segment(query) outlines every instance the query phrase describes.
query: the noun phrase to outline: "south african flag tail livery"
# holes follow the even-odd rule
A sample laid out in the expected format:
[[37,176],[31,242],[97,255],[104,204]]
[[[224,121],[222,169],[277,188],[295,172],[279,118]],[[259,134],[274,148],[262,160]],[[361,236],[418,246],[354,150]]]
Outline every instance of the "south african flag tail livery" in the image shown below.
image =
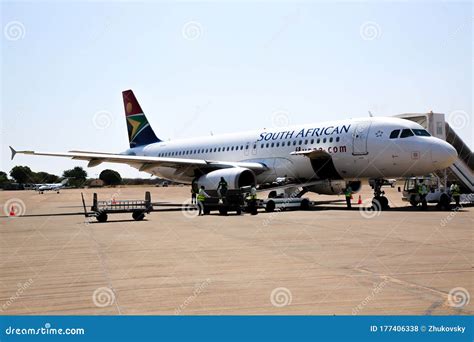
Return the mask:
[[122,92],[128,133],[130,148],[161,142],[161,140],[157,137],[149,123],[132,90],[127,90]]

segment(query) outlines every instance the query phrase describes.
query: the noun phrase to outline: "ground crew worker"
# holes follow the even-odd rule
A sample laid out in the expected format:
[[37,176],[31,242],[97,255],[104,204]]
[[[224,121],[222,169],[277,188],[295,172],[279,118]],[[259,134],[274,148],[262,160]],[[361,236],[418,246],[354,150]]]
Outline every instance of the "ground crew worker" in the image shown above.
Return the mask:
[[349,186],[348,185],[345,191],[345,195],[347,207],[349,209],[351,209],[351,202],[352,192],[352,188]]
[[199,187],[198,187],[197,183],[193,182],[191,188],[191,204],[197,204],[196,196],[199,191]]
[[423,180],[420,180],[418,187],[418,193],[420,197],[420,200],[422,204],[422,209],[425,210],[427,209],[427,205],[426,196],[428,192],[427,187],[424,183]]
[[210,197],[205,191],[205,187],[203,186],[202,185],[197,196],[197,200],[199,209],[199,216],[203,215],[204,203],[205,199]]
[[257,190],[254,184],[251,187],[249,196],[247,197],[248,199],[248,206],[250,210],[249,210],[252,215],[256,215],[257,213]]
[[456,203],[456,207],[459,207],[460,203],[460,189],[458,184],[457,183],[453,183],[452,185],[451,183],[450,190],[451,194]]
[[220,181],[218,185],[217,190],[218,193],[220,198],[222,199],[226,197],[227,190],[228,188],[228,184],[224,178],[225,177],[221,177]]

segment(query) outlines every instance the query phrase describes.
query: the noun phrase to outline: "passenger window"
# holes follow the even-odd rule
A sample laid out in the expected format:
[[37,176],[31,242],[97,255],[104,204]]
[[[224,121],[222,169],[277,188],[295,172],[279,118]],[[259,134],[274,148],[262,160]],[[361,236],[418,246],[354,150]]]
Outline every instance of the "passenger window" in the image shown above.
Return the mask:
[[323,143],[326,143],[326,138],[324,138],[323,141]]
[[276,145],[276,147],[279,147],[279,142],[277,142]]
[[330,144],[331,143],[333,142],[333,138],[331,137],[329,140]]
[[269,143],[266,143],[266,148],[270,147],[269,146]]
[[400,137],[400,138],[404,138],[409,137],[414,135],[412,131],[409,129],[403,129],[401,134]]
[[274,147],[274,143],[271,143],[271,147],[273,148]]
[[308,140],[305,140],[304,144],[307,145],[308,144]]
[[302,140],[300,140],[299,143],[299,145],[302,145]]
[[250,149],[249,148],[249,145],[246,145],[246,150]]
[[339,142],[340,141],[340,137],[336,137],[336,142]]
[[400,130],[398,129],[394,130],[393,130],[390,135],[390,139],[394,139],[399,137],[398,136],[400,132]]
[[261,148],[264,148],[264,144],[261,144]]
[[293,143],[293,146],[295,146],[297,142],[295,140]]
[[317,140],[317,144],[319,144],[321,140],[320,139],[319,137]]
[[253,149],[256,149],[257,147],[257,145],[255,143],[253,146]]
[[309,143],[314,144],[314,139],[311,139],[311,142]]

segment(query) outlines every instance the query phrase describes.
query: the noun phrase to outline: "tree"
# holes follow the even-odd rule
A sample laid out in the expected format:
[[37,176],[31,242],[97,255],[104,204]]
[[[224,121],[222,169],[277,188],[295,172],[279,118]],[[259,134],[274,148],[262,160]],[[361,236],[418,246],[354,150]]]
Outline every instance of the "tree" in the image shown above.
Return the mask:
[[77,166],[72,169],[63,171],[63,177],[65,178],[69,178],[69,184],[72,186],[79,187],[83,186],[85,182],[87,177],[87,172],[81,167]]
[[26,183],[33,182],[34,176],[34,174],[28,166],[14,166],[10,172],[10,176],[18,183],[23,184],[21,183]]
[[122,179],[119,173],[113,170],[107,169],[105,170],[104,170],[100,173],[99,178],[100,179],[106,184],[104,185],[117,185],[122,183]]
[[48,172],[38,172],[34,174],[34,177],[35,183],[55,183],[59,181],[59,177],[55,175],[47,173]]
[[9,183],[9,180],[6,173],[2,171],[0,171],[0,185],[5,183]]

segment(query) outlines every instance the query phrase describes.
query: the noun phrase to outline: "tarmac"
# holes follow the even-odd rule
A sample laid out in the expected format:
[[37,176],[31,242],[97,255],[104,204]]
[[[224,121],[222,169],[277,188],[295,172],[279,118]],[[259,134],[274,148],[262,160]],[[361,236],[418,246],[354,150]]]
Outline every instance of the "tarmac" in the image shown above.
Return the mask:
[[[166,204],[181,204],[189,201],[189,187],[146,188],[136,187],[89,189],[69,189],[41,194],[31,191],[0,191],[2,215],[9,215],[13,205],[15,216],[0,216],[0,314],[79,315],[175,315],[415,315],[472,315],[474,311],[474,293],[473,244],[474,208],[466,206],[453,211],[437,211],[434,207],[421,211],[402,202],[398,189],[385,188],[392,210],[380,212],[359,209],[367,206],[372,196],[370,187],[365,186],[361,192],[363,204],[357,205],[358,193],[354,197],[352,210],[346,210],[343,196],[309,195],[320,204],[310,211],[298,211],[220,216],[216,214],[199,217],[192,211],[182,211],[178,205],[167,209]],[[145,190],[151,191],[153,201],[161,204],[142,221],[134,221],[129,214],[110,215],[107,223],[99,223],[82,215],[81,191],[90,207],[93,192],[97,192],[100,200],[144,199]]]

